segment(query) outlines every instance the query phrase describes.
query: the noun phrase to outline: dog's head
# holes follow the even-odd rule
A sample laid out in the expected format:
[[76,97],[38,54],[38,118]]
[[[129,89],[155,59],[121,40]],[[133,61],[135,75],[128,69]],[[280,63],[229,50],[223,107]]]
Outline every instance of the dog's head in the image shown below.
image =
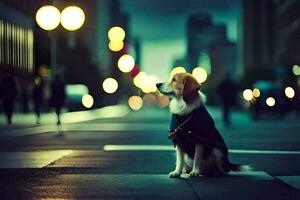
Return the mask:
[[197,96],[198,98],[198,91],[200,90],[201,86],[197,81],[191,74],[187,73],[177,73],[171,78],[170,82],[164,83],[160,83],[156,84],[159,91],[164,94],[177,99],[181,99],[181,98],[187,103],[191,103]]

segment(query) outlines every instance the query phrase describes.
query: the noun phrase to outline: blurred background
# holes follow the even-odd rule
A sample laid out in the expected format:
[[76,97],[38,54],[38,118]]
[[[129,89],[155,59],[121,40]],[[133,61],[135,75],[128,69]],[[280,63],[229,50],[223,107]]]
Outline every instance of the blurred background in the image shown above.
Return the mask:
[[[248,111],[255,120],[267,113],[277,113],[281,117],[290,112],[297,112],[300,108],[300,36],[299,32],[300,16],[299,11],[300,1],[292,0],[233,0],[229,1],[207,0],[167,0],[163,1],[157,0],[63,0],[42,1],[26,0],[0,0],[0,80],[5,83],[8,77],[12,77],[15,85],[9,91],[16,90],[12,98],[15,102],[14,111],[27,113],[36,111],[37,104],[41,112],[49,112],[51,105],[51,96],[55,95],[51,87],[57,73],[65,84],[65,108],[69,111],[87,110],[111,105],[126,104],[133,110],[138,110],[144,107],[152,107],[163,108],[167,107],[169,99],[156,91],[155,83],[166,81],[176,72],[190,72],[202,85],[202,90],[207,96],[209,105],[217,106],[226,104],[233,108]],[[36,96],[35,88],[43,85]],[[6,96],[5,90],[2,86],[1,96]],[[1,104],[6,104],[2,97]]]

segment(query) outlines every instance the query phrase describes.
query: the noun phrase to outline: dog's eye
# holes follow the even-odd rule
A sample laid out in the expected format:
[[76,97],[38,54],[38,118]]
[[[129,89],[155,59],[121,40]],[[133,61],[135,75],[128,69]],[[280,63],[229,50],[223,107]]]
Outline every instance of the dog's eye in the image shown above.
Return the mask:
[[172,82],[175,82],[177,80],[174,78],[172,78]]

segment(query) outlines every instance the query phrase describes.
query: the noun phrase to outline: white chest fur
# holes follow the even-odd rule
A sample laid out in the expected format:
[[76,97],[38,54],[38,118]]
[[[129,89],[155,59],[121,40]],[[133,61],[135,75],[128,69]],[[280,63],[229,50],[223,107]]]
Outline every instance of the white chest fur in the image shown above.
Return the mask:
[[204,94],[200,92],[199,95],[199,97],[195,99],[196,100],[192,102],[194,103],[188,104],[181,98],[179,99],[173,98],[170,102],[169,109],[170,107],[170,112],[174,114],[181,115],[185,115],[190,113],[195,109],[202,105],[203,102],[205,102],[205,98],[206,98]]

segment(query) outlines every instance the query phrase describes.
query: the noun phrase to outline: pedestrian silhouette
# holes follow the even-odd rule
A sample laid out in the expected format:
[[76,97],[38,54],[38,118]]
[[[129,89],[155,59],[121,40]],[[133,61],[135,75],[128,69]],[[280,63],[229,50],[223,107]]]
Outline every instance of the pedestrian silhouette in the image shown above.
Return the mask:
[[231,126],[231,118],[230,113],[232,109],[236,102],[236,98],[237,90],[235,85],[233,81],[231,80],[229,75],[226,75],[224,80],[222,81],[221,82],[218,88],[218,91],[219,93],[222,106],[223,117],[223,121],[226,126]]
[[36,115],[36,121],[38,125],[40,122],[40,115],[41,107],[43,103],[44,99],[44,82],[42,78],[43,77],[37,76],[34,80],[34,84],[32,93],[32,97],[34,106],[34,111]]
[[57,74],[51,84],[51,91],[50,106],[54,108],[57,116],[57,123],[58,125],[61,123],[60,119],[60,115],[62,107],[64,106],[65,98],[65,84],[61,76],[62,75]]
[[8,72],[4,77],[1,82],[0,85],[0,97],[2,101],[4,113],[5,114],[7,119],[7,123],[10,124],[12,123],[12,119],[14,108],[15,103],[17,96],[17,86],[15,78],[11,72]]

